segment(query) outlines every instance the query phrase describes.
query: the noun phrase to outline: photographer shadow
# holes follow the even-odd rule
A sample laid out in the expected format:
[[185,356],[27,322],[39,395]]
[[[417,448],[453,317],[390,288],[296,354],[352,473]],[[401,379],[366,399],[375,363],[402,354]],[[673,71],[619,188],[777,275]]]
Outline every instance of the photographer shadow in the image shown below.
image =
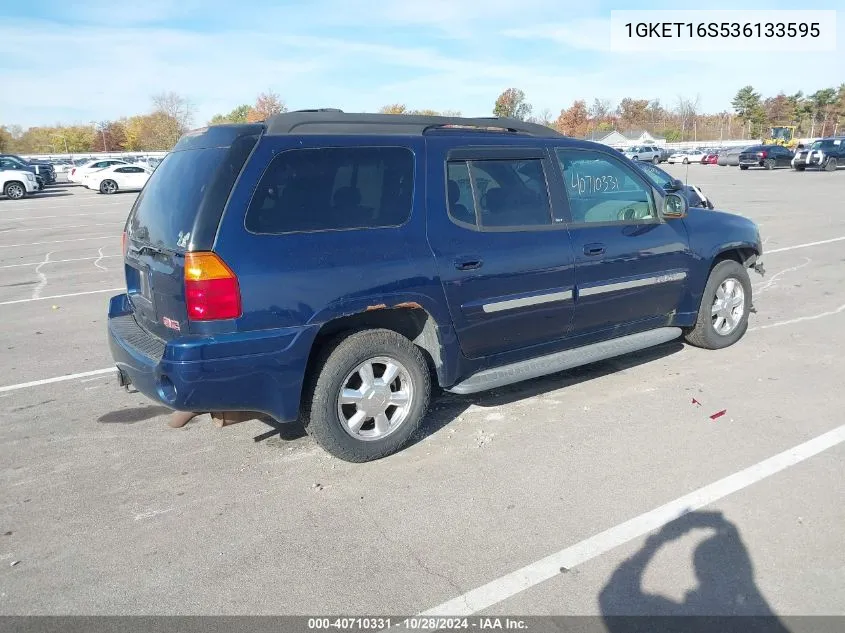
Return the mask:
[[[667,524],[657,533],[649,536],[642,548],[619,566],[599,595],[599,604],[605,626],[610,633],[630,633],[642,631],[657,633],[672,631],[728,631],[790,633],[775,614],[755,584],[751,559],[735,525],[726,520],[721,512],[690,512]],[[661,595],[645,593],[642,588],[643,575],[649,563],[662,546],[700,528],[713,533],[695,547],[692,559],[698,586],[687,593],[683,601],[677,602]]]

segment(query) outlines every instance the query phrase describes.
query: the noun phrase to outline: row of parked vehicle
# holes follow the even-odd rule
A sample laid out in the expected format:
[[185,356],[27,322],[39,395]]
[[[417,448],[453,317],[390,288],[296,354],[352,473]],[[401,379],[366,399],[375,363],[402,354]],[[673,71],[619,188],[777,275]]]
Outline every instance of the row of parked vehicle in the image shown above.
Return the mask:
[[[816,168],[834,172],[839,167],[845,166],[845,137],[839,136],[816,140],[807,147],[799,144],[794,151],[785,146],[776,144],[759,144],[743,147],[703,148],[695,148],[673,152],[664,160],[671,164],[713,164],[721,166],[737,166],[742,170],[757,167],[765,169],[786,168],[802,171],[808,168]],[[651,146],[641,146],[625,149],[622,154],[636,161],[648,161],[654,164],[664,161],[663,156],[666,150]]]
[[[88,188],[104,194],[111,194],[121,191],[140,191],[162,159],[152,157],[138,157],[130,159],[63,159],[52,163],[45,161],[38,163],[33,163],[15,155],[1,155],[0,160],[0,190],[9,199],[18,200],[43,190],[45,185],[56,183],[56,170],[65,171],[68,182],[84,185]],[[53,170],[47,169],[48,164]]]

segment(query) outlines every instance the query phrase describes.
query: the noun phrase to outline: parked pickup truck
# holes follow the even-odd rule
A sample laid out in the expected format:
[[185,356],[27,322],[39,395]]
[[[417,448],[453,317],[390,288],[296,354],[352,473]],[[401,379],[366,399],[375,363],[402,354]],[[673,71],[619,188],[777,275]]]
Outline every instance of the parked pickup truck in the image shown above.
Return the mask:
[[45,184],[52,184],[56,182],[55,171],[52,165],[47,163],[28,161],[21,157],[13,154],[4,154],[0,156],[0,168],[29,171],[40,177]]
[[801,172],[808,167],[814,167],[828,171],[834,171],[841,166],[845,166],[845,137],[831,137],[814,141],[809,148],[803,148],[796,151],[791,161],[793,169]]
[[656,185],[634,164],[607,146],[565,137],[546,127],[511,119],[351,114],[332,109],[278,114],[265,122],[212,126],[186,133],[150,178],[131,209],[122,239],[127,291],[110,298],[107,332],[119,382],[172,409],[187,412],[260,412],[284,423],[299,420],[322,447],[343,460],[359,462],[383,457],[405,446],[424,418],[434,385],[455,394],[474,394],[683,338],[693,345],[714,350],[733,345],[745,335],[753,303],[749,267],[761,272],[762,243],[757,225],[743,216],[690,206],[683,195]]

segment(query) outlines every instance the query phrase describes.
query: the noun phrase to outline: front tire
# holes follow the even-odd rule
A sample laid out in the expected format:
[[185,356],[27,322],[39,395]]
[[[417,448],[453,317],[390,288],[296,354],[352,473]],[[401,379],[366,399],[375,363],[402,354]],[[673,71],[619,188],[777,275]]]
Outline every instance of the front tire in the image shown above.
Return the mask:
[[796,172],[797,171],[801,172],[805,170],[805,167],[803,166],[793,166],[793,168]]
[[688,158],[684,158],[682,162],[684,163],[682,164],[689,164],[689,162]]
[[659,165],[660,160],[658,156],[654,156],[652,160],[653,164],[657,165],[658,163]]
[[18,200],[23,199],[26,195],[26,190],[23,184],[16,181],[6,183],[4,190],[6,197],[12,200]]
[[739,165],[740,170],[746,170],[748,169],[748,165]]
[[419,426],[428,407],[431,391],[431,378],[429,368],[420,350],[407,338],[391,330],[375,329],[360,331],[333,341],[320,354],[303,398],[303,419],[307,432],[328,452],[344,461],[365,462],[381,458],[396,452],[406,444]]
[[695,346],[712,350],[725,348],[737,342],[747,332],[749,315],[752,304],[752,289],[747,270],[735,260],[725,260],[717,264],[710,273],[702,298],[695,326],[685,333],[686,341]]
[[112,180],[108,179],[101,182],[99,189],[100,193],[109,195],[114,193],[118,190],[118,186],[116,182]]
[[763,161],[763,166],[766,170],[770,170],[774,169],[775,165],[775,160],[773,159],[767,159]]

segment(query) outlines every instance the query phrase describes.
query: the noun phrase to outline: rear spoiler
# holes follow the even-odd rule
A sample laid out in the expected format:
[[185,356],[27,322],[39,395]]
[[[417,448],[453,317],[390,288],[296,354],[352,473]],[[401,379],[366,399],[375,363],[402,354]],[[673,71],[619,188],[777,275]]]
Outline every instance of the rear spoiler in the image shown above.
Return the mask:
[[217,148],[228,148],[238,139],[247,136],[259,136],[265,131],[265,125],[261,123],[249,123],[245,124],[231,124],[213,125],[195,129],[185,133],[176,144],[172,151],[178,151]]

